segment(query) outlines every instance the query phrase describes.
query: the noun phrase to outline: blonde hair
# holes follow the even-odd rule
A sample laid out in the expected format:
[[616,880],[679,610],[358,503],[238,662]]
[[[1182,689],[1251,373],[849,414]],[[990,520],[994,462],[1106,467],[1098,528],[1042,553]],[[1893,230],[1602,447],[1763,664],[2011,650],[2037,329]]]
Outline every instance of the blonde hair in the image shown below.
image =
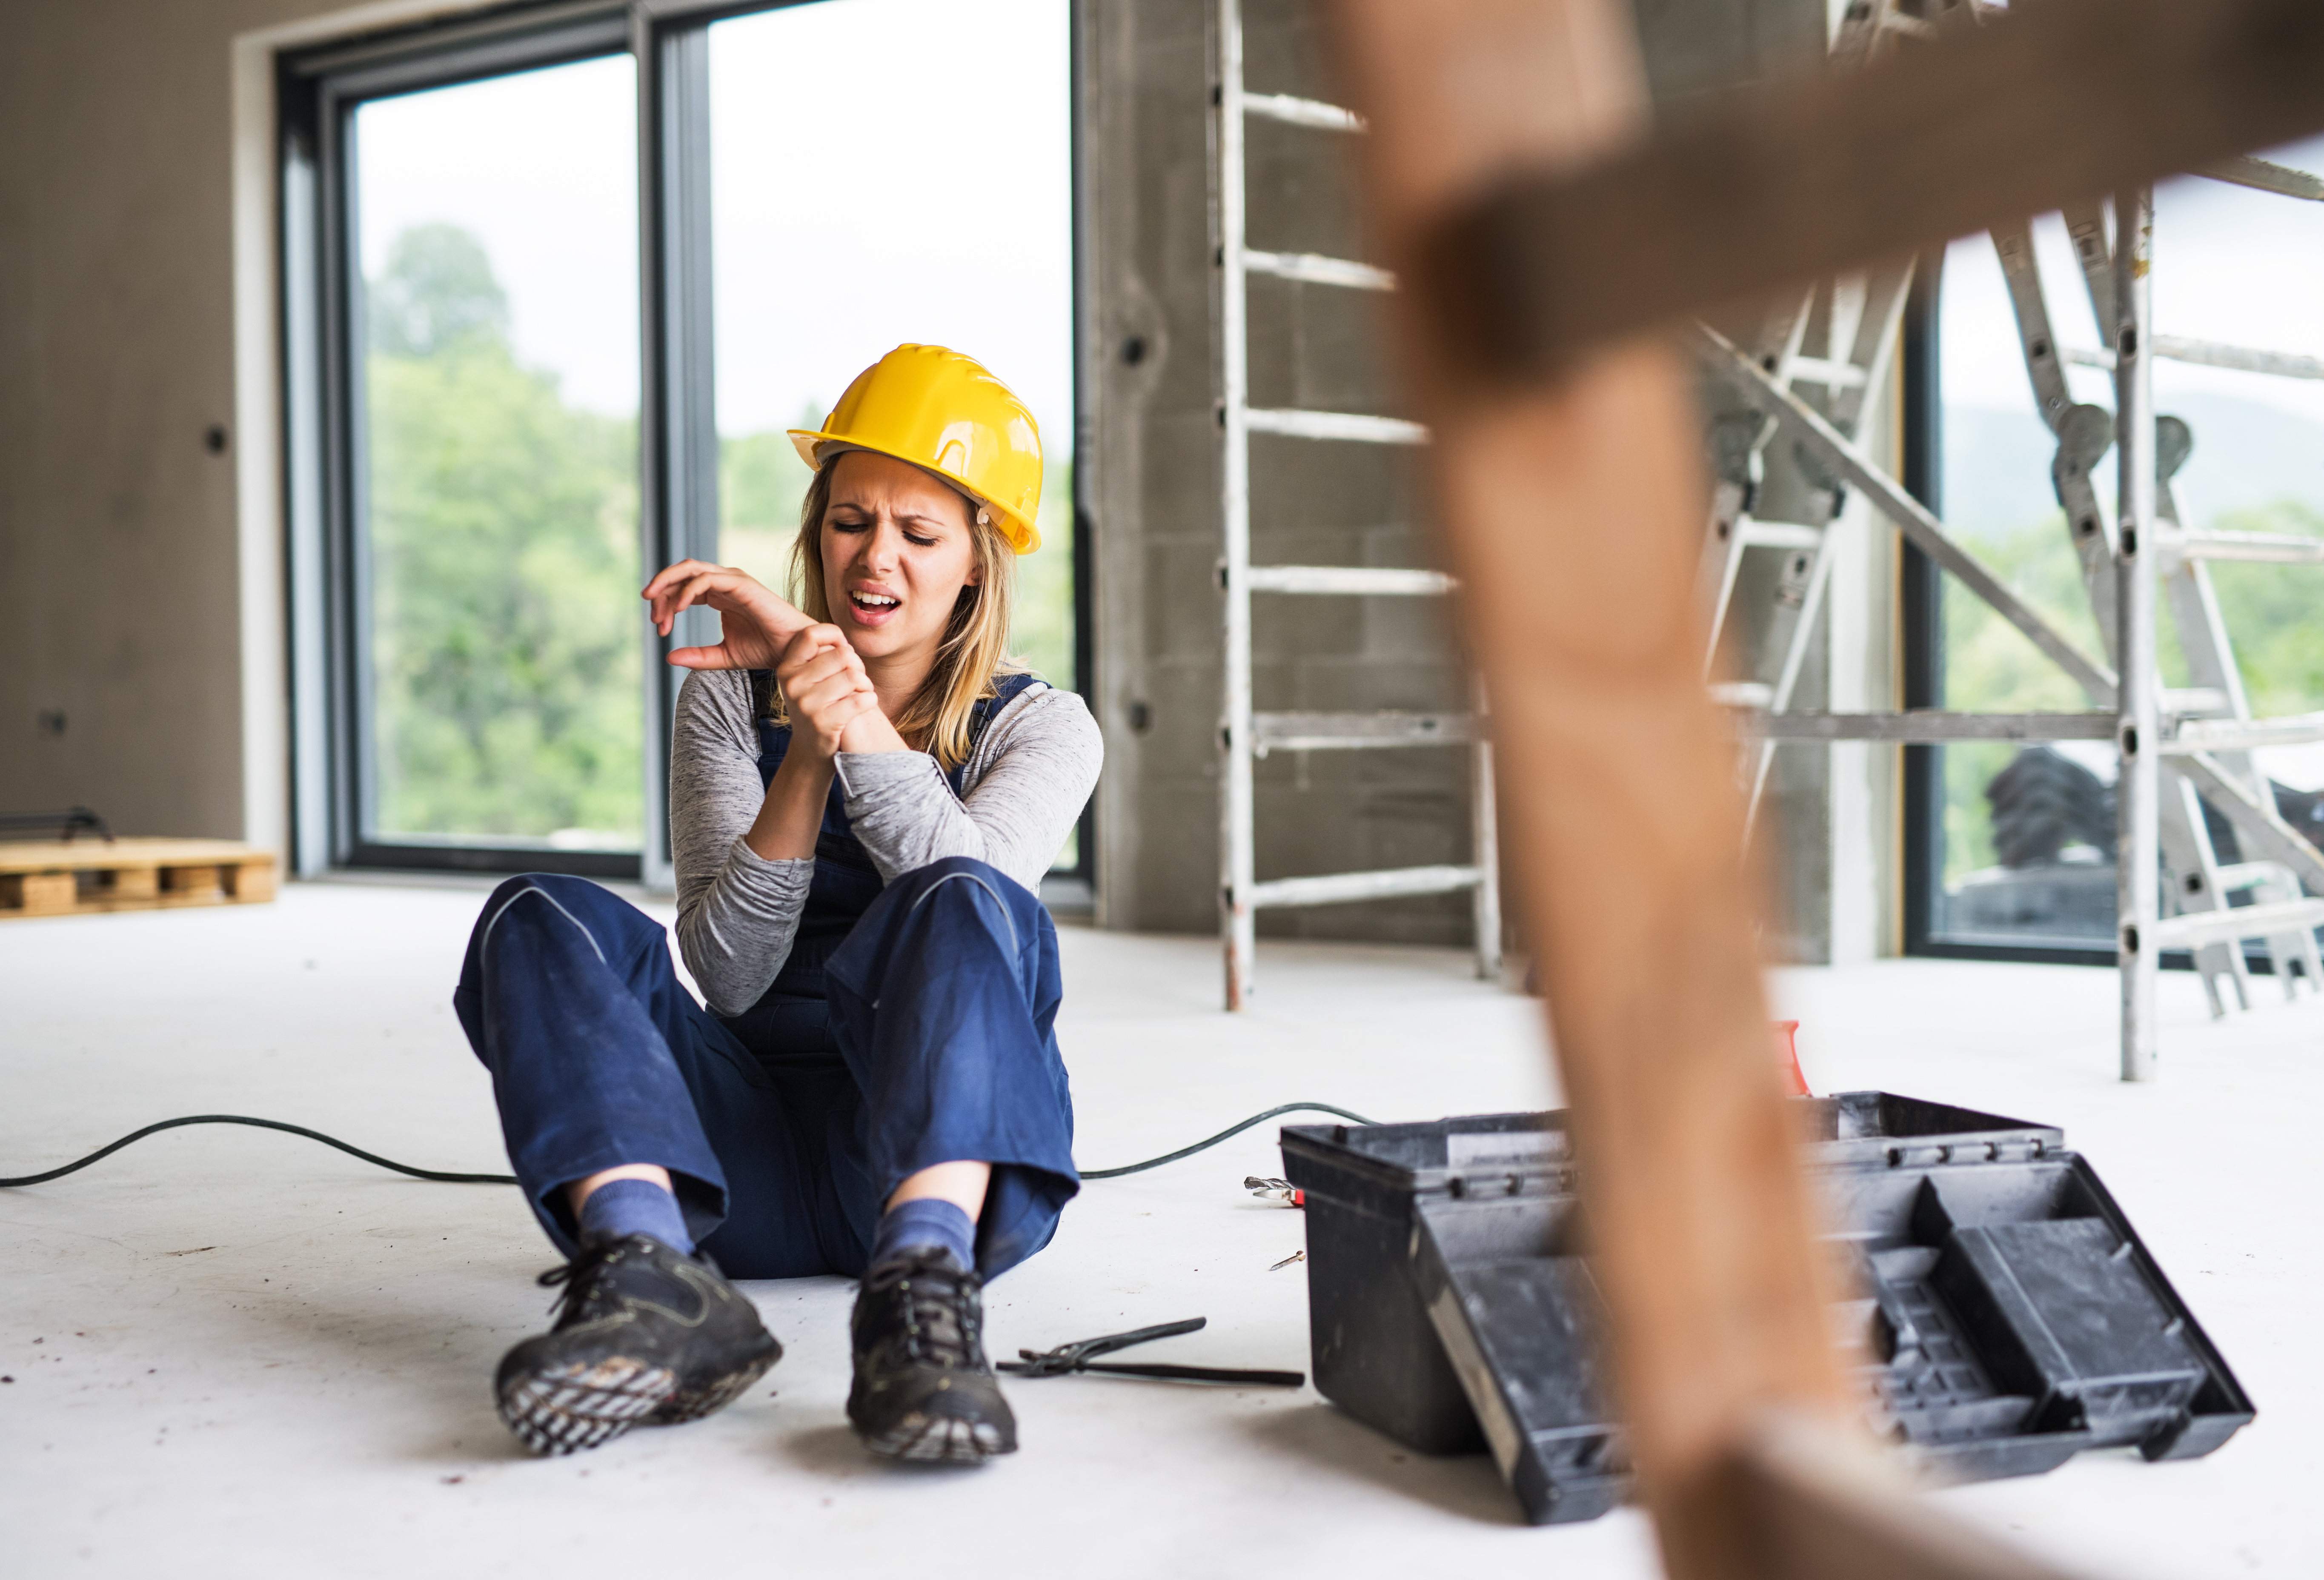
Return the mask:
[[[994,676],[1023,669],[1008,652],[1015,586],[1015,551],[982,505],[964,494],[980,582],[964,587],[947,624],[929,675],[892,725],[908,742],[921,742],[946,772],[964,763],[972,748],[971,722],[976,703],[996,696]],[[816,623],[831,623],[821,552],[822,526],[831,491],[835,456],[818,468],[802,503],[800,528],[790,557],[795,604]],[[777,689],[771,717],[788,723],[788,708]]]

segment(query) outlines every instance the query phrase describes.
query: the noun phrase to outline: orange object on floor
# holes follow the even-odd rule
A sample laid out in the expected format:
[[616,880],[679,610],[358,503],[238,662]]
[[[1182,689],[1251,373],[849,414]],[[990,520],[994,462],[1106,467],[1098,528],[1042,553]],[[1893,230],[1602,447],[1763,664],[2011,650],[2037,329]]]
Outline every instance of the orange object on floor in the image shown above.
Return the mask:
[[1796,1034],[1800,1022],[1794,1019],[1769,1022],[1774,1038],[1777,1062],[1784,1074],[1787,1095],[1796,1096],[1810,1096],[1813,1095],[1805,1079],[1796,1051]]

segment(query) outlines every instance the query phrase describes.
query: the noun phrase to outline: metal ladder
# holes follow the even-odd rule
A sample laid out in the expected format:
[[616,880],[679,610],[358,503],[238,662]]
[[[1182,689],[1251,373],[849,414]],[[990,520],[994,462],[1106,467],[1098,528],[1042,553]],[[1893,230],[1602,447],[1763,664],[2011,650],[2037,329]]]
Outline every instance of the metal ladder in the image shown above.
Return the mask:
[[[1777,420],[1748,403],[1720,411],[1714,393],[1711,424],[1711,505],[1701,564],[1700,591],[1710,617],[1704,674],[1714,674],[1745,557],[1750,550],[1776,550],[1785,557],[1755,656],[1737,655],[1748,678],[1712,685],[1714,698],[1726,707],[1772,715],[1788,714],[1814,637],[1839,539],[1870,516],[1870,501],[1802,451],[1794,461],[1808,488],[1792,488],[1792,521],[1756,514],[1766,480],[1767,447],[1781,430]],[[1855,443],[1872,397],[1887,381],[1914,276],[1915,261],[1910,257],[1822,281],[1768,309],[1748,341],[1738,345],[1774,388],[1796,396],[1848,443]],[[1896,0],[1870,0],[1847,8],[1834,32],[1830,53],[1836,69],[1861,67],[1893,51],[1901,38],[1931,35],[1935,24],[1900,12]],[[1776,743],[1766,736],[1747,744],[1742,770],[1747,799],[1747,830],[1757,822]]]
[[[1349,110],[1314,100],[1246,91],[1240,0],[1215,0],[1214,133],[1221,387],[1218,414],[1222,440],[1223,699],[1221,731],[1221,913],[1227,1010],[1246,1008],[1253,989],[1256,913],[1261,909],[1328,904],[1461,891],[1471,892],[1479,977],[1499,976],[1501,931],[1491,747],[1483,727],[1481,693],[1467,714],[1254,712],[1251,641],[1253,596],[1442,596],[1455,589],[1451,577],[1430,570],[1254,564],[1250,562],[1250,435],[1263,433],[1321,441],[1411,446],[1427,442],[1426,430],[1415,422],[1371,415],[1250,405],[1247,281],[1254,273],[1352,291],[1393,291],[1393,276],[1369,264],[1314,254],[1268,252],[1247,245],[1245,120],[1252,116],[1336,134],[1360,134],[1364,124]],[[1326,751],[1462,745],[1471,754],[1471,863],[1259,881],[1255,874],[1254,763],[1274,751]]]
[[[1855,435],[1867,393],[1886,375],[1885,347],[1866,348],[1866,332],[1885,321],[1889,340],[1911,277],[1907,266],[1826,283],[1771,312],[1746,345],[1699,325],[1694,349],[1738,407],[1713,412],[1714,496],[1702,571],[1717,646],[1745,550],[1770,547],[1790,554],[1752,674],[1775,676],[1713,688],[1751,744],[1741,762],[1755,814],[1777,743],[2110,740],[2150,707],[2149,781],[2126,765],[2120,795],[2144,797],[2151,782],[2159,883],[2123,883],[2124,1078],[2153,1078],[2152,959],[2166,947],[2192,951],[2215,1016],[2226,1013],[2226,988],[2249,1007],[2243,940],[2263,939],[2292,997],[2293,962],[2324,992],[2314,929],[2324,921],[2324,855],[2281,817],[2249,754],[2254,747],[2324,740],[2324,714],[2254,720],[2206,567],[2212,560],[2324,566],[2324,541],[2261,534],[2187,532],[2170,481],[2191,451],[2191,434],[2179,419],[2154,417],[2149,394],[2126,436],[2109,410],[2073,402],[2061,363],[2114,369],[2114,354],[2058,346],[2032,254],[2030,223],[1991,232],[2010,288],[2037,406],[2060,442],[2052,473],[2108,659],[2126,651],[2116,600],[2124,547],[2089,476],[2118,438],[2129,439],[2155,473],[2151,540],[2193,685],[2167,690],[2146,663],[2122,678],[2019,597],[1864,451]],[[1793,443],[1802,472],[1848,488],[1847,510],[1873,509],[2077,681],[2095,707],[2081,714],[1801,713],[1792,696],[1827,585],[1836,512],[1812,508],[1807,521],[1765,521],[1752,515],[1767,443],[1779,433]],[[1975,25],[1993,10],[1979,0],[1928,0],[1911,16],[1894,0],[1867,0],[1845,12],[1831,51],[1839,65],[1860,64],[1941,30]],[[2324,359],[2152,334],[2142,328],[2144,356],[2288,377],[2324,379]],[[2083,202],[2063,212],[2099,325],[2144,321],[2145,307],[2116,319],[2115,257],[2099,205]],[[2324,179],[2244,156],[2205,167],[2198,173],[2292,198],[2324,202]],[[2204,818],[2206,803],[2233,827],[2248,860],[2220,863]],[[2130,648],[2153,654],[2150,598]],[[1861,291],[1854,339],[1843,333],[1849,291]],[[1803,355],[1810,324],[1821,327],[1824,356]],[[2171,915],[2151,916],[2142,950],[2138,921],[2158,897]]]
[[[2231,742],[2253,729],[2252,713],[2207,567],[2211,559],[2324,565],[2324,541],[2300,538],[2190,533],[2183,525],[2171,481],[2192,451],[2193,435],[2182,420],[2163,415],[2155,420],[2158,567],[2191,686],[2157,690],[2163,728],[2174,739],[2209,728],[2224,740],[2198,765],[2190,753],[2162,758],[2157,812],[2168,913],[2155,925],[2155,946],[2190,949],[2215,1018],[2226,1015],[2229,992],[2240,1009],[2251,1005],[2244,940],[2262,939],[2288,999],[2296,993],[2295,963],[2314,990],[2324,991],[2324,970],[2313,929],[2324,923],[2324,899],[2303,897],[2299,874],[2279,859],[2221,862],[2207,825],[2200,793],[2208,780],[2224,777],[2273,818],[2273,792],[2248,750]],[[2064,365],[2113,368],[2111,354],[2062,347],[2055,335],[2035,259],[2030,222],[1992,229],[2018,324],[2021,349],[2040,411],[2060,441],[2052,472],[2098,626],[2110,651],[2117,648],[2115,527],[2098,499],[2090,474],[2117,438],[2113,411],[2072,401]],[[2098,324],[2114,319],[2114,260],[2100,207],[2093,201],[2062,211]],[[2157,337],[2154,355],[2291,376],[2324,377],[2324,365],[2301,358]],[[2278,192],[2295,173],[2246,159],[2203,173]]]
[[[1738,579],[1748,550],[1773,549],[1785,556],[1755,659],[1744,666],[1754,678],[1716,684],[1713,696],[1726,706],[1787,714],[1816,631],[1838,538],[1870,514],[1868,498],[1802,456],[1796,461],[1810,486],[1794,490],[1793,520],[1772,520],[1755,513],[1766,476],[1766,448],[1779,430],[1775,420],[1747,408],[1715,415],[1712,424],[1713,494],[1699,582],[1711,618],[1704,671],[1712,672],[1735,601]],[[1855,441],[1872,393],[1886,382],[1914,270],[1908,260],[1823,282],[1766,313],[1751,342],[1742,346],[1775,386],[1801,398],[1846,439]],[[1757,821],[1775,742],[1761,738],[1746,754],[1747,820]],[[1821,343],[1814,356],[1806,349],[1812,331]]]

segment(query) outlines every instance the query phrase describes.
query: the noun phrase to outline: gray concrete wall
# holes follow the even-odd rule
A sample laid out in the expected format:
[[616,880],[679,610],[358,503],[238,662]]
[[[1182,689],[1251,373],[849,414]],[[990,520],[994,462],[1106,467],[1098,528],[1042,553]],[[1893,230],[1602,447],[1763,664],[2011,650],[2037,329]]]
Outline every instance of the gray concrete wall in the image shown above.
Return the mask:
[[[1091,256],[1097,472],[1091,497],[1096,557],[1100,703],[1112,753],[1099,813],[1102,901],[1110,926],[1205,931],[1216,927],[1220,682],[1220,467],[1208,98],[1213,69],[1204,0],[1090,0],[1084,10],[1096,168]],[[1259,873],[1265,877],[1468,860],[1466,755],[1452,750],[1277,754],[1258,765]],[[1261,597],[1255,607],[1256,706],[1261,709],[1460,709],[1465,685],[1444,608],[1434,600]],[[1410,450],[1259,437],[1252,448],[1254,562],[1404,567],[1430,564],[1416,511],[1418,466]],[[1394,414],[1377,297],[1262,278],[1250,286],[1253,403]],[[1262,248],[1365,258],[1345,138],[1255,121],[1249,127],[1250,236]],[[1261,914],[1264,935],[1467,942],[1467,900],[1461,895]],[[1246,21],[1246,80],[1254,90],[1332,99],[1309,14],[1299,0],[1250,0]]]
[[[23,0],[11,6],[0,103],[0,808],[19,809],[90,802],[124,832],[240,836],[243,811],[234,468],[228,40],[235,32],[299,12],[295,0]],[[227,448],[212,454],[204,439],[216,426]]]
[[270,484],[277,435],[237,431],[233,40],[254,30],[318,24],[333,32],[475,8],[447,0],[16,0],[0,77],[0,809],[92,803],[123,832],[281,837],[287,781],[279,673],[244,676],[244,653],[276,651],[284,614],[272,589],[278,554],[263,540],[246,565],[237,528],[237,471],[246,445],[254,465],[238,482]]
[[[1099,820],[1102,914],[1115,927],[1206,930],[1215,926],[1219,685],[1217,386],[1206,100],[1212,69],[1205,0],[1084,0],[1095,172],[1090,267],[1098,475],[1092,495],[1099,596],[1100,704],[1113,753]],[[1467,859],[1465,763],[1454,752],[1278,754],[1258,769],[1259,867],[1261,877]],[[1459,708],[1463,681],[1449,610],[1416,601],[1259,598],[1254,624],[1259,707]],[[1253,446],[1255,560],[1421,566],[1430,556],[1413,453],[1261,438]],[[1658,115],[1671,115],[1733,88],[1814,66],[1826,39],[1827,0],[1638,0],[1637,19]],[[1375,297],[1259,279],[1250,290],[1254,403],[1393,412]],[[1831,956],[1834,885],[1864,887],[1856,828],[1871,812],[1853,800],[1835,812],[1830,753],[1786,749],[1770,781],[1777,947],[1796,958]],[[1255,121],[1250,128],[1250,229],[1254,246],[1364,257],[1346,140]],[[1246,77],[1253,89],[1335,98],[1304,0],[1247,0]],[[1264,934],[1466,942],[1465,900],[1452,896],[1261,915]],[[1865,530],[1802,688],[1807,706],[1832,698],[1830,633],[1878,642],[1877,665],[1888,665],[1884,527]],[[1771,565],[1754,564],[1738,601],[1763,605],[1773,590]],[[1851,649],[1847,694],[1866,695]]]

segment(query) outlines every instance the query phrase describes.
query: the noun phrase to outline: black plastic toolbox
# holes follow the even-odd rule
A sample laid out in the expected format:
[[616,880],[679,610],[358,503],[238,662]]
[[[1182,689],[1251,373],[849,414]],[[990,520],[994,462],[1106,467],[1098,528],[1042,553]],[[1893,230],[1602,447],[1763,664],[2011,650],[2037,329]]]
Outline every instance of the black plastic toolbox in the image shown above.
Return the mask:
[[[2255,1416],[2251,1402],[2088,1163],[2052,1128],[1882,1092],[1806,1098],[1810,1163],[1849,1291],[1834,1326],[1874,1428],[1926,1466],[1957,1481],[2043,1473],[2083,1448],[2135,1444],[2152,1460],[2209,1454]],[[1629,1473],[1600,1369],[1600,1300],[1590,1270],[1563,1113],[1481,1115],[1410,1124],[1291,1126],[1281,1132],[1286,1177],[1305,1193],[1313,1368],[1318,1390],[1349,1414],[1425,1453],[1489,1448],[1532,1521],[1591,1520],[1627,1496]]]

